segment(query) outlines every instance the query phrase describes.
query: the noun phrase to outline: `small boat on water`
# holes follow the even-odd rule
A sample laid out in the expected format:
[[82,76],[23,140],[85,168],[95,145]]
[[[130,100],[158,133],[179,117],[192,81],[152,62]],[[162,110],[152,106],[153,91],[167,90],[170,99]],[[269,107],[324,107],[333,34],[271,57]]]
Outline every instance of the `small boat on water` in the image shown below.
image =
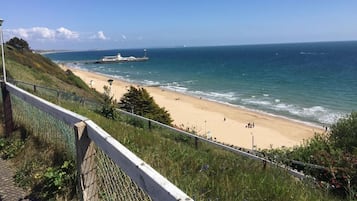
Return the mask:
[[149,59],[146,54],[146,49],[144,49],[144,56],[142,57],[136,57],[132,56],[126,57],[121,56],[121,54],[119,53],[115,56],[105,56],[100,60],[95,63],[105,63],[122,62],[132,62],[147,61]]

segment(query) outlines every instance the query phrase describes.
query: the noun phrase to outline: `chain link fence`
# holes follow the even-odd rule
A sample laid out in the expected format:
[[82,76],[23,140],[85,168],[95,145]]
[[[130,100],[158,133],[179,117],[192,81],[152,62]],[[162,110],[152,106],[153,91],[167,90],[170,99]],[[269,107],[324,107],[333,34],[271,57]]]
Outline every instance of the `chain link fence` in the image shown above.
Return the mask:
[[[125,201],[154,200],[192,200],[175,186],[163,178],[157,176],[158,173],[146,167],[144,162],[138,159],[135,155],[128,151],[120,152],[117,141],[113,142],[113,138],[108,142],[110,135],[92,123],[91,126],[86,125],[87,118],[81,116],[54,105],[10,84],[6,84],[10,94],[12,103],[14,121],[18,124],[22,125],[33,134],[45,142],[61,147],[70,153],[76,161],[79,172],[81,196],[85,200],[108,200],[112,201],[121,200]],[[79,146],[83,138],[76,137],[78,134],[75,125],[80,122],[84,122],[85,130],[90,129],[92,134],[84,133],[93,145],[94,151],[82,157],[78,153],[82,151],[87,152],[90,150],[90,146],[83,147]],[[118,154],[128,158],[124,161],[117,158]],[[51,93],[51,90],[45,89],[43,93]],[[94,189],[92,192],[87,191],[89,188]],[[166,199],[169,194],[170,199]],[[134,170],[132,167],[138,167]],[[167,186],[159,186],[165,184]],[[90,186],[96,186],[92,188]]]
[[17,80],[9,80],[12,84],[38,96],[41,97],[51,100],[60,101],[68,101],[76,103],[79,103],[93,109],[97,107],[99,105],[98,101],[97,101],[80,96],[73,92],[73,93],[43,86],[29,83]]
[[131,180],[129,176],[128,176],[100,149],[96,146],[96,157],[98,170],[97,172],[99,188],[99,198],[102,200],[109,200],[114,201],[119,200],[126,201],[124,200],[135,201],[148,201],[152,199],[140,188]]
[[15,96],[11,96],[12,107],[13,111],[13,118],[16,123],[21,125],[27,129],[27,131],[38,138],[47,143],[53,144],[63,149],[68,151],[73,157],[75,153],[75,145],[74,132],[73,127],[60,120],[55,118],[47,113],[42,111],[28,103],[19,98]]

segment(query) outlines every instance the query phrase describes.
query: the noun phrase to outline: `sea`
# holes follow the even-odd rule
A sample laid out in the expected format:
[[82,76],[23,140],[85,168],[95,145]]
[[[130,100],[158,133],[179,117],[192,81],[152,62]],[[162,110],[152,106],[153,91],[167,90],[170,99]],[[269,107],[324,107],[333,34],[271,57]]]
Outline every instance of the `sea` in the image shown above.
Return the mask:
[[357,110],[357,40],[347,42],[329,42],[278,44],[251,45],[200,47],[146,48],[149,60],[144,62],[136,62],[99,64],[90,61],[98,60],[105,56],[115,55],[120,52],[122,56],[131,56],[140,57],[144,55],[144,49],[122,49],[83,51],[59,52],[44,55],[53,61],[59,63],[64,63],[72,67],[102,74],[133,83],[148,86],[156,86],[166,89],[234,106],[319,126],[327,126],[333,124],[339,119]]

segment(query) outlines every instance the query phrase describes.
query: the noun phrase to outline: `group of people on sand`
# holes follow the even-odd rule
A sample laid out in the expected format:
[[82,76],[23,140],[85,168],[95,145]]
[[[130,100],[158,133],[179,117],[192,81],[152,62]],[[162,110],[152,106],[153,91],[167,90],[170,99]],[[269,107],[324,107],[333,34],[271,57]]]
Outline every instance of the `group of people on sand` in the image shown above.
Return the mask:
[[254,122],[250,123],[250,122],[244,127],[249,128],[254,128],[255,126]]

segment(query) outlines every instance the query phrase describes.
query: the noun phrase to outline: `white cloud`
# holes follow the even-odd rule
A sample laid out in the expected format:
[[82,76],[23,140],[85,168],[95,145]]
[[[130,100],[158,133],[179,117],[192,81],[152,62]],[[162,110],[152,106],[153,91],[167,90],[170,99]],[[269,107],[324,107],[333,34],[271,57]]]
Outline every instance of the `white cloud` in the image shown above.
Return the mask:
[[28,28],[8,29],[7,31],[10,35],[17,36],[21,38],[33,40],[47,40],[66,39],[78,39],[79,37],[79,33],[70,30],[63,27],[61,27],[56,30],[50,29],[46,27],[31,27],[33,28]]
[[106,37],[103,31],[98,31],[96,34],[91,36],[90,39],[94,39],[107,40],[110,38]]
[[107,40],[108,38],[105,36],[103,31],[99,31],[97,34],[98,38],[103,40]]
[[79,38],[79,34],[76,32],[70,30],[63,27],[62,27],[58,29],[57,28],[56,33],[57,37],[60,37],[66,39],[75,39]]

